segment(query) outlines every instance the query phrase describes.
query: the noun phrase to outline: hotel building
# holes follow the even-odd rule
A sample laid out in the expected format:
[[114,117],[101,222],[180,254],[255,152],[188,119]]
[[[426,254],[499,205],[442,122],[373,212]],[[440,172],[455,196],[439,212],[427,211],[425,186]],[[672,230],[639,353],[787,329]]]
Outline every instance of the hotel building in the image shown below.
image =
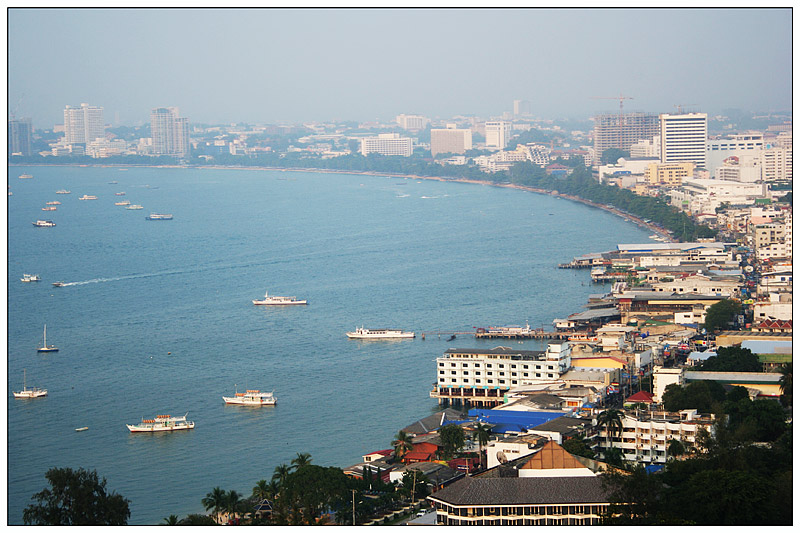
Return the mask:
[[659,114],[661,143],[661,163],[686,162],[694,162],[697,168],[706,169],[707,127],[707,113],[688,113],[684,114]]
[[361,152],[364,157],[371,153],[376,153],[388,156],[399,156],[408,157],[412,155],[413,151],[413,142],[411,138],[403,137],[396,133],[389,133],[385,134],[380,134],[376,137],[369,137],[361,139]]
[[486,140],[485,144],[487,149],[505,149],[510,140],[512,125],[510,122],[503,121],[485,122],[485,136]]
[[64,120],[65,144],[85,144],[99,138],[105,138],[104,112],[103,108],[82,103],[79,107],[66,105],[64,112]]
[[188,157],[190,151],[188,118],[179,117],[179,110],[175,107],[155,108],[151,111],[151,135],[153,140],[152,153],[156,155],[164,155],[180,157]]
[[456,129],[455,125],[448,125],[446,129],[431,129],[431,152],[433,157],[441,153],[445,153],[462,154],[466,151],[472,149],[472,132],[468,129]]

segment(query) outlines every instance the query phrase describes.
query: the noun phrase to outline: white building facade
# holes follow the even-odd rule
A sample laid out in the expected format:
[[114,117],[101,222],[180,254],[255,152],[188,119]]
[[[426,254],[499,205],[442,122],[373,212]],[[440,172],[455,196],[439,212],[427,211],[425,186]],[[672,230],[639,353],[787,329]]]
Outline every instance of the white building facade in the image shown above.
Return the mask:
[[486,148],[491,149],[505,149],[510,140],[512,127],[510,122],[502,121],[495,121],[491,122],[486,122],[485,125]]
[[376,153],[388,156],[399,156],[408,157],[412,155],[413,151],[413,140],[408,137],[402,137],[396,133],[389,133],[385,134],[380,134],[376,137],[369,137],[361,139],[361,154],[365,157],[371,153]]
[[661,159],[662,163],[683,162],[694,162],[697,168],[706,168],[707,120],[707,113],[688,113],[684,114],[659,114],[661,143]]
[[104,112],[103,107],[93,106],[83,103],[78,107],[66,105],[64,112],[64,120],[65,142],[67,144],[89,143],[99,138],[105,138]]

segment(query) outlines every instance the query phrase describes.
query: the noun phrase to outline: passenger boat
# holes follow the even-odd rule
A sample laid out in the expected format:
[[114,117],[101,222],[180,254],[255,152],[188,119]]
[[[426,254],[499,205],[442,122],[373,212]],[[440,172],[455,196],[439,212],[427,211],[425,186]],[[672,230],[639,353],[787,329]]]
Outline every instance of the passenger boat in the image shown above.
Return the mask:
[[54,206],[47,206],[42,208],[43,211],[56,211],[58,207]]
[[47,220],[38,220],[32,224],[35,226],[38,227],[55,227],[56,225],[53,221]]
[[21,174],[19,177],[19,179],[32,179],[33,177],[32,175],[28,174]]
[[132,205],[130,205],[126,207],[126,209],[131,210],[138,210],[143,209],[143,206],[136,204]]
[[295,297],[277,296],[269,296],[268,291],[265,294],[265,295],[263,300],[254,300],[252,301],[254,305],[306,305],[308,300],[299,300]]
[[71,191],[63,189],[55,192],[57,193],[55,194],[71,194]]
[[113,205],[120,206],[127,206],[131,204],[130,201],[126,200],[125,201],[115,202],[115,204]]
[[30,389],[27,388],[26,383],[26,371],[27,370],[23,369],[23,390],[18,392],[14,392],[12,391],[15,398],[23,399],[30,398],[35,398],[47,396],[48,392],[46,389],[39,388],[35,387]]
[[61,205],[61,202],[59,201],[50,201],[46,202],[46,205]]
[[146,217],[146,220],[156,221],[159,220],[170,220],[174,219],[172,214],[167,214],[151,213],[150,215]]
[[84,195],[80,197],[79,196],[79,200],[94,200],[98,199],[98,197],[93,195]]
[[23,274],[23,276],[21,279],[22,282],[36,282],[40,281],[40,277],[36,274],[30,275],[32,274]]
[[135,424],[125,424],[130,432],[152,432],[173,431],[189,429],[193,429],[196,424],[192,421],[185,420],[188,414],[181,417],[176,417],[169,415],[158,415],[153,419],[142,419],[141,423]]
[[235,392],[234,397],[222,397],[226,404],[230,404],[252,406],[275,405],[277,400],[274,396],[274,392],[262,392],[259,390],[248,390],[244,393]]
[[415,338],[415,332],[407,332],[395,329],[370,329],[361,327],[363,328],[357,328],[355,332],[346,332],[347,337],[353,339],[396,339]]
[[36,350],[39,352],[58,352],[59,350],[56,346],[52,345],[47,345],[46,338],[46,323],[44,326],[43,341],[43,343],[41,347]]

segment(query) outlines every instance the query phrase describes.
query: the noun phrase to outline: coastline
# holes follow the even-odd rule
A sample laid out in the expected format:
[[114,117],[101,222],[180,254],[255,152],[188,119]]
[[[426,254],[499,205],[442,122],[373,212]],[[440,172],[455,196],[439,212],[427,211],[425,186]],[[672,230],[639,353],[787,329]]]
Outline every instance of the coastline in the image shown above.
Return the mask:
[[560,198],[581,203],[588,206],[604,210],[631,222],[650,231],[669,242],[677,242],[667,231],[647,222],[632,214],[624,213],[616,208],[590,201],[576,196],[538,188],[507,183],[499,183],[483,180],[475,180],[463,178],[449,178],[378,172],[372,171],[361,171],[330,169],[269,167],[259,166],[246,167],[242,166],[210,165],[196,166],[174,165],[152,165],[88,164],[70,165],[66,164],[40,165],[34,164],[20,165],[14,164],[9,166],[48,166],[116,168],[134,167],[141,168],[189,168],[219,170],[254,170],[292,172],[311,172],[333,174],[347,174],[399,178],[420,179],[447,182],[463,183],[513,189]]

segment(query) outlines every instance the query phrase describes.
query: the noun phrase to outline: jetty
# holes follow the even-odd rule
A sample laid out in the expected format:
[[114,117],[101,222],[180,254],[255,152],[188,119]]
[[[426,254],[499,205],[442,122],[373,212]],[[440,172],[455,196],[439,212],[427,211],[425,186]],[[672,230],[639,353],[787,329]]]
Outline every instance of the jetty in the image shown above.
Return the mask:
[[552,339],[567,340],[571,334],[567,332],[549,331],[541,329],[534,329],[520,328],[516,330],[509,328],[476,328],[475,331],[435,331],[421,332],[421,339],[425,340],[426,336],[448,337],[445,340],[451,340],[461,335],[466,335],[473,336],[478,339]]

